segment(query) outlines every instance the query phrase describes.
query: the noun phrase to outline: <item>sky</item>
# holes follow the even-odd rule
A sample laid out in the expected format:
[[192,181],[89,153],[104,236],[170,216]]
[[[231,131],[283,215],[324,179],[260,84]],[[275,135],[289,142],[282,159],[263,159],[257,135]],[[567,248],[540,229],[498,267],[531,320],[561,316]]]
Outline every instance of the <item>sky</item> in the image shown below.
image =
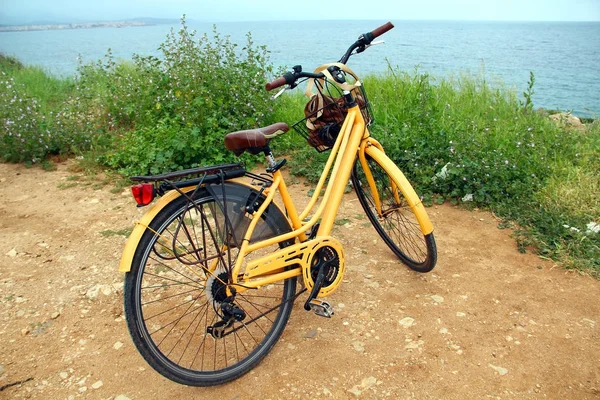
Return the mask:
[[208,22],[274,20],[360,19],[387,20],[466,20],[535,21],[600,21],[600,0],[503,0],[499,1],[475,0],[349,0],[342,1],[306,0],[295,1],[285,0],[223,0],[219,1],[197,0],[0,0],[0,24],[28,23],[41,20],[69,22],[118,20],[140,17],[178,18],[185,13],[189,18]]

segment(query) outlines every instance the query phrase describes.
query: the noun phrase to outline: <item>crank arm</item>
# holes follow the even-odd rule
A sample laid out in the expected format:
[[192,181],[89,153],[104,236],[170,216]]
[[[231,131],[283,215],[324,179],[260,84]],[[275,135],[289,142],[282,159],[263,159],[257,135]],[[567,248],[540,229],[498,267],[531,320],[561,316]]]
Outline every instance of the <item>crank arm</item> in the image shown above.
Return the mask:
[[310,304],[312,300],[316,298],[323,284],[325,277],[324,269],[325,270],[326,266],[327,268],[329,263],[324,263],[319,270],[319,271],[315,280],[314,285],[309,295],[307,300],[304,305],[304,309],[307,311],[311,310],[311,306]]

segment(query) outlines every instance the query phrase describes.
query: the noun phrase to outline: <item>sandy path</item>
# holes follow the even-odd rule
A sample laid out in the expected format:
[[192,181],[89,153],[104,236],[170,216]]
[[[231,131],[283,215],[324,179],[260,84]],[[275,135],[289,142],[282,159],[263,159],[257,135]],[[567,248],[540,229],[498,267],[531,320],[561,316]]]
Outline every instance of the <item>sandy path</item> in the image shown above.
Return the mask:
[[[519,254],[508,230],[498,230],[496,221],[489,213],[465,211],[446,205],[428,209],[435,226],[439,253],[439,264],[433,272],[422,276],[398,264],[368,223],[354,194],[347,195],[339,219],[348,218],[348,224],[336,226],[335,234],[346,247],[347,267],[344,285],[329,299],[337,311],[331,320],[305,312],[298,301],[282,340],[255,370],[235,382],[216,388],[189,388],[170,382],[153,371],[135,351],[122,316],[122,276],[116,271],[125,236],[110,233],[129,228],[140,213],[129,195],[112,194],[107,187],[96,191],[81,180],[67,180],[73,174],[64,163],[53,173],[14,165],[0,164],[0,387],[29,379],[0,391],[0,398],[64,399],[69,398],[112,399],[122,394],[131,399],[172,398],[240,399],[451,398],[541,398],[600,398],[600,281],[566,271],[530,254]],[[298,183],[291,188],[305,202],[308,188]]]

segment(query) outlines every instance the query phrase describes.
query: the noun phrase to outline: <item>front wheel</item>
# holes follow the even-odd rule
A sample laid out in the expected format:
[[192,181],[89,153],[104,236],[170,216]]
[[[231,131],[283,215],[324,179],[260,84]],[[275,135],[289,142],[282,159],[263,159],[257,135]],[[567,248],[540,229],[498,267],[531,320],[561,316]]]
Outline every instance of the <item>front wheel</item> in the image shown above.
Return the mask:
[[[156,371],[173,381],[187,385],[204,386],[221,384],[237,378],[257,365],[277,342],[289,318],[295,296],[296,278],[264,286],[259,289],[239,290],[232,297],[227,294],[237,287],[231,284],[231,271],[239,251],[239,245],[251,218],[245,211],[250,201],[260,201],[260,195],[255,191],[234,183],[226,183],[212,191],[203,188],[194,193],[193,200],[180,196],[163,208],[151,222],[138,244],[130,271],[125,278],[125,315],[132,338],[139,352]],[[287,220],[275,206],[271,205],[266,210],[254,231],[253,239],[260,240],[286,233],[291,229]],[[275,251],[279,246],[273,245],[267,251]]]
[[366,155],[368,167],[373,177],[380,202],[380,209],[377,208],[375,197],[366,177],[365,172],[359,160],[355,162],[351,177],[352,183],[361,204],[373,226],[387,245],[402,262],[412,269],[419,272],[429,272],[435,267],[437,259],[437,251],[433,233],[423,234],[414,212],[408,204],[405,198],[390,174],[374,159]]

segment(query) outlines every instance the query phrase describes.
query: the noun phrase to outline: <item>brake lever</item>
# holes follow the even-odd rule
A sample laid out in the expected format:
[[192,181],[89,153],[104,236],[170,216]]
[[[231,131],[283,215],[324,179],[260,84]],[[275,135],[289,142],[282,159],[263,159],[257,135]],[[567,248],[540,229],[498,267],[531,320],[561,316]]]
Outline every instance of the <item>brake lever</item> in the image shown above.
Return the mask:
[[362,46],[354,50],[351,54],[352,55],[360,54],[370,47],[377,45],[384,44],[384,40],[379,40],[381,41],[374,41],[367,45]]
[[271,97],[271,100],[275,100],[287,90],[291,89],[291,87],[285,86],[285,87],[281,89],[281,90]]
[[370,43],[370,44],[366,46],[366,48],[382,44],[386,43],[385,42],[384,40],[380,40],[378,41],[374,41]]

